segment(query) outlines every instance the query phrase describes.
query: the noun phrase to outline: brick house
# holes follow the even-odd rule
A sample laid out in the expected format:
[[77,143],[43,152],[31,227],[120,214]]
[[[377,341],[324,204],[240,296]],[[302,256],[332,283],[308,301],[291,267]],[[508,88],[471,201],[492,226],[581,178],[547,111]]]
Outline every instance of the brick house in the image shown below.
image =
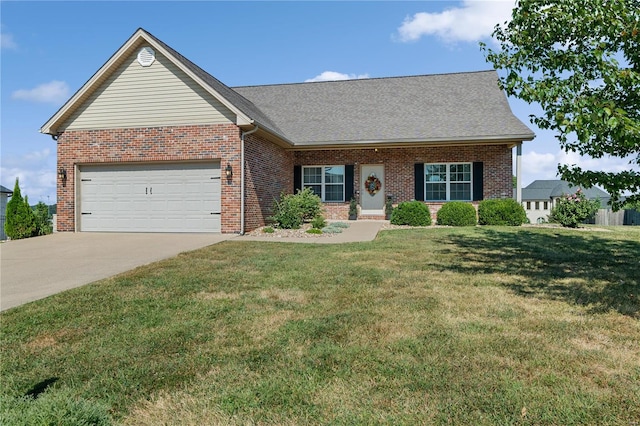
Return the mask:
[[58,165],[58,231],[200,232],[242,233],[262,226],[272,212],[273,202],[282,193],[309,186],[322,198],[327,218],[346,219],[350,198],[357,198],[361,218],[383,218],[385,197],[391,197],[394,203],[414,199],[429,203],[434,213],[447,200],[463,200],[476,204],[480,199],[510,196],[512,189],[512,150],[535,135],[512,114],[495,71],[229,88],[144,29],[138,29],[114,54],[40,129],[57,141]]

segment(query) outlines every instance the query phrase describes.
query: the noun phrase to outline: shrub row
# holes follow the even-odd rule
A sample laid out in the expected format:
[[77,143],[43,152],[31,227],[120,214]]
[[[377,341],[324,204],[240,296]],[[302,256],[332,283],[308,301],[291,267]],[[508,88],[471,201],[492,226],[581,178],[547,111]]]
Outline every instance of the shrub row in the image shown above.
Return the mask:
[[[474,206],[468,202],[454,201],[445,203],[437,213],[437,224],[449,226],[474,226],[478,223],[482,225],[500,225],[519,226],[526,222],[526,214],[523,207],[514,199],[490,199],[480,201],[477,214]],[[428,226],[432,223],[429,207],[421,201],[400,202],[397,207],[393,209],[390,220],[393,225]]]

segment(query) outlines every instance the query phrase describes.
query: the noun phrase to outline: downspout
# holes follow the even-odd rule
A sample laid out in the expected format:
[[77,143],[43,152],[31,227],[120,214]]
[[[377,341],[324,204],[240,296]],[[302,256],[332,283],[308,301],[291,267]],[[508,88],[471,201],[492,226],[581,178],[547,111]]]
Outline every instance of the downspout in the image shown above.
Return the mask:
[[245,158],[245,136],[249,135],[256,132],[260,127],[256,124],[252,130],[245,132],[241,132],[241,214],[240,235],[245,235]]
[[520,204],[522,204],[522,190],[521,186],[522,180],[522,170],[521,172],[522,166],[521,162],[522,154],[522,141],[516,146],[516,201]]

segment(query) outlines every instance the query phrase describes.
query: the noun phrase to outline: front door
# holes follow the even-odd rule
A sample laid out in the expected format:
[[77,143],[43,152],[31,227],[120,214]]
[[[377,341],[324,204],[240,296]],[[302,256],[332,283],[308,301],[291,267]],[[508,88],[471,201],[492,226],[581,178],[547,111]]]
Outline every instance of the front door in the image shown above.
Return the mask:
[[384,166],[380,164],[374,165],[361,165],[360,203],[361,207],[361,214],[384,214],[385,195],[384,176]]

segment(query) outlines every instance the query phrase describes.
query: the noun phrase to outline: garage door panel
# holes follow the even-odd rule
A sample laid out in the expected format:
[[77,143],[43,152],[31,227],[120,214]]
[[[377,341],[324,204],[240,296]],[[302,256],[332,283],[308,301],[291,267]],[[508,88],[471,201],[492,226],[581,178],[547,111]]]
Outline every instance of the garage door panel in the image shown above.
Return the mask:
[[192,163],[184,164],[168,164],[130,165],[93,165],[80,167],[80,210],[80,231],[158,232],[220,232],[221,222],[219,213],[221,208],[220,197],[221,188],[219,163]]

